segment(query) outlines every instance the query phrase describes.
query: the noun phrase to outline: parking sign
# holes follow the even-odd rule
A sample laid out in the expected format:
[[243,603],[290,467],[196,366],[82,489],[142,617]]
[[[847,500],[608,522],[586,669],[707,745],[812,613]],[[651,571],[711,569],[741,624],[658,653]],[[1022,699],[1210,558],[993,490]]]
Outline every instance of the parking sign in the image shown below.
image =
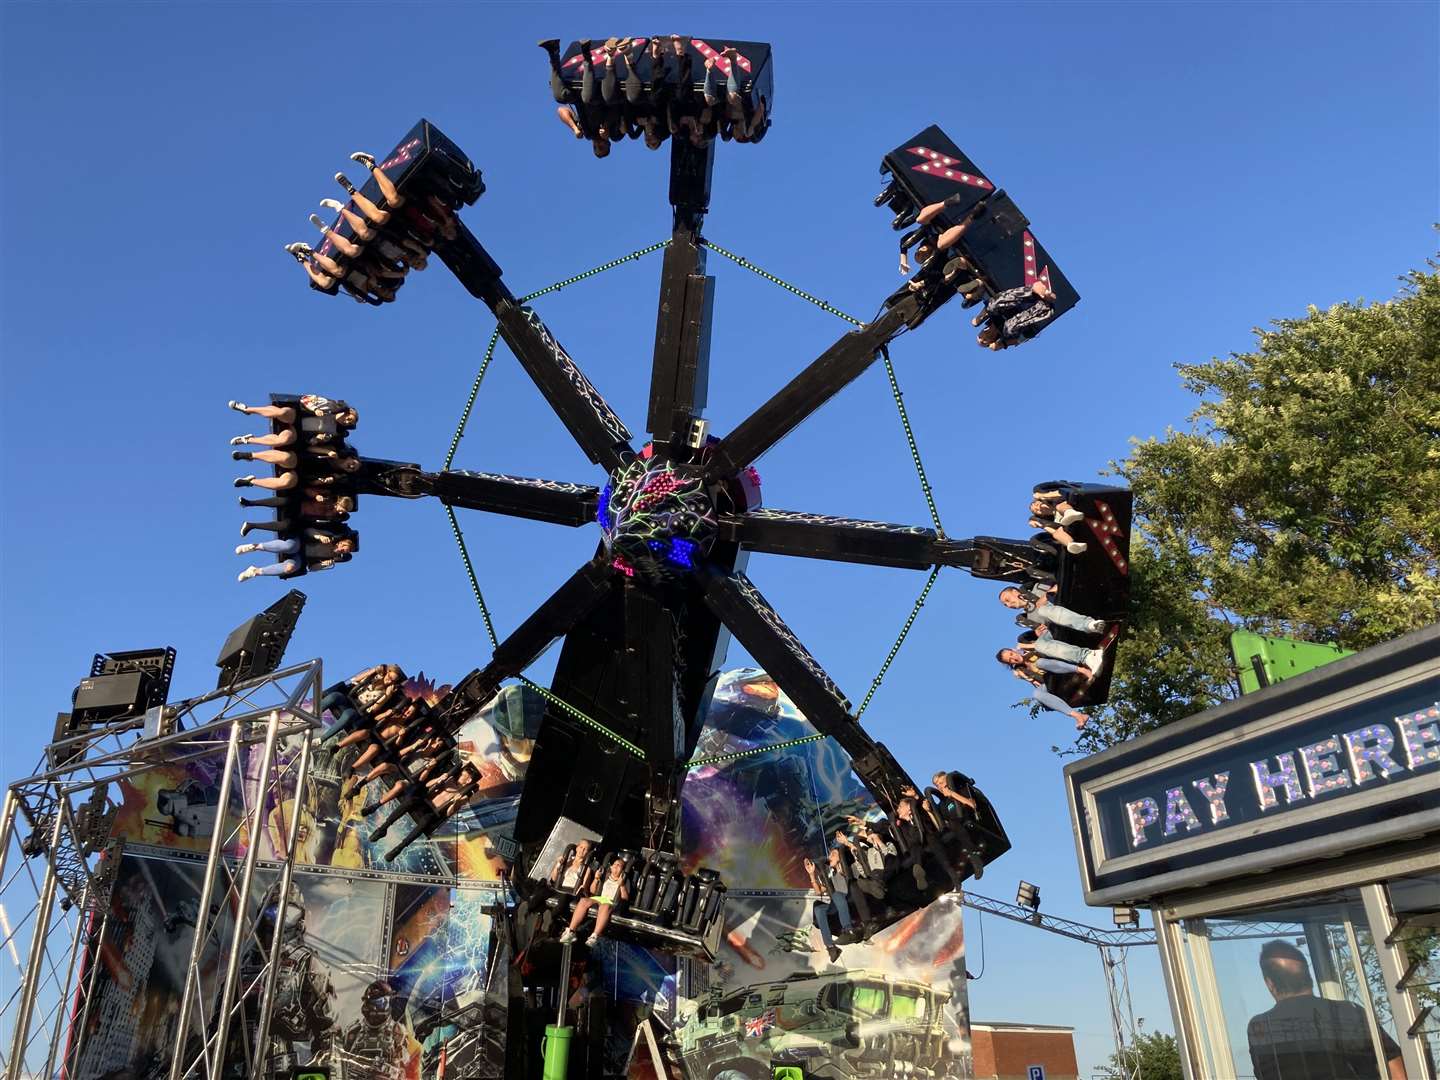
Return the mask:
[[1043,1065],[1030,1065],[1028,1068],[1028,1075],[1027,1080],[1045,1080],[1045,1070]]

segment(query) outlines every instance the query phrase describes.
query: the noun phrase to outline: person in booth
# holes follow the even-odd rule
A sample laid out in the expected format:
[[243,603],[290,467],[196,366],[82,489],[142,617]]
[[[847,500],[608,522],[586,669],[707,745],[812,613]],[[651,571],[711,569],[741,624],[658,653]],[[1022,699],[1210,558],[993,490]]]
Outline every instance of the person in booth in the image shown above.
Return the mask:
[[1383,1027],[1375,1026],[1385,1067],[1382,1073],[1378,1064],[1369,1018],[1362,1007],[1351,1002],[1318,997],[1314,993],[1310,970],[1304,953],[1289,942],[1276,939],[1263,944],[1258,961],[1265,986],[1275,1001],[1274,1007],[1251,1018],[1246,1029],[1249,1052],[1256,1080],[1405,1080],[1406,1072],[1400,1048]]

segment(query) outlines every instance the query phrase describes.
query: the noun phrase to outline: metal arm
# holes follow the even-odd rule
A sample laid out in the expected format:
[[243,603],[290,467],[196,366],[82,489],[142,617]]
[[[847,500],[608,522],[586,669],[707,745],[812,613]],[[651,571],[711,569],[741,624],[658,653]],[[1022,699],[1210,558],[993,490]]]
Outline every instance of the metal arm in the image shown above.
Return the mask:
[[719,442],[709,454],[706,471],[709,478],[727,477],[753,463],[870,366],[880,351],[917,313],[918,300],[912,295],[903,298],[874,321],[846,334]]
[[599,492],[594,486],[560,481],[467,471],[425,472],[418,464],[361,458],[362,467],[357,476],[358,493],[412,499],[433,496],[448,505],[571,526],[579,526],[595,521]]
[[921,569],[943,566],[962,568],[979,577],[1020,582],[1028,580],[1027,569],[1040,568],[1048,556],[1024,541],[985,537],[951,539],[927,528],[766,508],[740,514],[721,515],[719,536],[751,551],[862,564]]
[[852,758],[852,767],[888,813],[895,811],[903,788],[914,784],[883,744],[874,741],[850,712],[851,703],[745,575],[740,571],[726,576],[710,568],[704,572],[705,600],[764,670],[776,681],[816,730],[835,739]]
[[658,308],[647,425],[658,451],[678,456],[685,455],[691,425],[703,412],[707,400],[710,326],[715,281],[705,275],[705,253],[692,226],[678,222],[670,244],[665,251]]

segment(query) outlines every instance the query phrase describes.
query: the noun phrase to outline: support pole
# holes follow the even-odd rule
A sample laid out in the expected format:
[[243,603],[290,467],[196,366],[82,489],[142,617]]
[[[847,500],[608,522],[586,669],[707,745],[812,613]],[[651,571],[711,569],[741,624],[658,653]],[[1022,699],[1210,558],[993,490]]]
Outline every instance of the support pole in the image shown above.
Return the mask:
[[67,1006],[71,999],[71,989],[77,966],[77,955],[80,949],[86,920],[83,911],[75,911],[76,924],[72,939],[63,989],[55,1006],[55,1018],[51,1033],[45,1068],[41,1076],[46,1078],[55,1077],[55,1063],[60,1047],[64,1022],[69,1013]]
[[242,864],[235,916],[235,933],[226,967],[216,1024],[214,1065],[210,1072],[211,1076],[219,1076],[225,1063],[225,1050],[230,1024],[230,1017],[243,946],[242,927],[247,916],[250,888],[259,849],[259,841],[264,825],[263,812],[281,713],[277,710],[271,712],[267,725],[254,805],[250,812],[248,847]]
[[56,870],[51,856],[59,838],[62,816],[56,811],[51,826],[47,852],[47,867],[32,929],[32,941],[27,957],[20,1002],[16,1017],[7,1080],[19,1080],[28,1074],[24,1065],[30,1022],[36,996],[42,976],[49,926],[57,885]]
[[[264,1080],[264,1049],[267,1043],[274,1002],[274,975],[278,966],[282,935],[278,932],[285,922],[289,886],[292,879],[296,844],[298,837],[302,800],[297,797],[293,802],[295,810],[286,835],[286,848],[279,886],[280,902],[275,921],[276,930],[268,952],[265,983],[258,1026],[256,1030],[256,1059],[251,1071],[252,1080]],[[303,742],[295,780],[297,796],[303,790],[308,777],[309,758],[313,733],[307,729],[302,735]],[[263,790],[259,804],[263,807]]]
[[[232,780],[238,761],[242,721],[236,719],[231,726],[218,800],[219,808],[208,854],[199,903],[199,913],[176,1024],[176,1043],[167,1080],[181,1080],[186,1047],[190,1030],[190,1018],[194,1000],[199,995],[200,969],[205,943],[211,932],[210,912],[216,877],[221,867]],[[203,1036],[204,1020],[202,1016],[201,1027]]]

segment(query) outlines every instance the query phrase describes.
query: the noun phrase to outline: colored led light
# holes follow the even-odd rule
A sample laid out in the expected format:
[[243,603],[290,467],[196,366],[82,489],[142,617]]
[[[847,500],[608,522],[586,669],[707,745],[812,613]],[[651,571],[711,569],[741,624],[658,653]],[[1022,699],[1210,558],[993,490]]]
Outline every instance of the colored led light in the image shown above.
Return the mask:
[[1187,833],[1200,829],[1202,825],[1190,804],[1182,787],[1175,787],[1166,790],[1165,823],[1163,833],[1167,837],[1178,832],[1182,825]]
[[1440,762],[1440,707],[1434,706],[1409,715],[1397,717],[1396,721],[1400,731],[1408,765],[1412,769]]
[[1333,735],[1323,740],[1303,747],[1299,751],[1310,791],[1311,797],[1351,787],[1351,777],[1341,766],[1337,758],[1341,750],[1339,738]]
[[1293,753],[1288,752],[1278,755],[1275,759],[1279,766],[1278,771],[1271,773],[1267,760],[1252,762],[1250,767],[1261,809],[1267,811],[1278,806],[1276,788],[1284,788],[1287,804],[1292,804],[1305,798],[1300,782]]
[[1158,822],[1160,817],[1158,804],[1153,799],[1146,797],[1126,804],[1125,808],[1131,836],[1132,848],[1138,848],[1147,843],[1149,839],[1145,831],[1147,827]]
[[1389,755],[1394,746],[1394,736],[1385,724],[1374,724],[1346,733],[1343,736],[1356,786],[1361,786],[1374,779],[1377,773],[1383,779],[1403,768]]
[[1191,781],[1192,785],[1202,794],[1208,805],[1212,825],[1218,825],[1228,820],[1228,812],[1225,802],[1225,795],[1228,785],[1229,771],[1214,773],[1213,782],[1206,778],[1198,778]]

